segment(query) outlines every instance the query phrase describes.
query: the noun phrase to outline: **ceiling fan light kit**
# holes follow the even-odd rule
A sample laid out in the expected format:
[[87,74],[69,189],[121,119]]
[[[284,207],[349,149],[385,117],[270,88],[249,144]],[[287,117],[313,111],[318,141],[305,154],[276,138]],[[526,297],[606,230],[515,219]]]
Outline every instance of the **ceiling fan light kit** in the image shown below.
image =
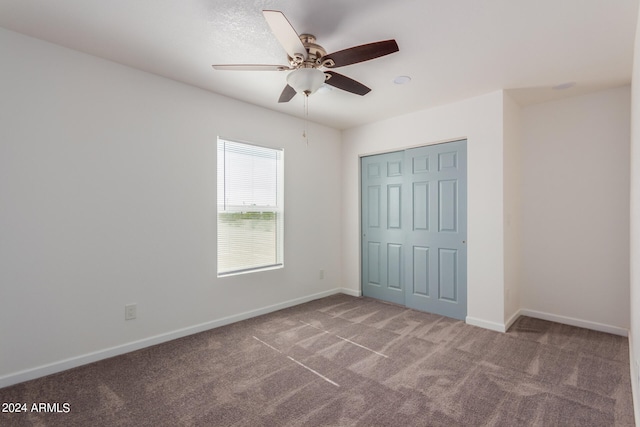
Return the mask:
[[326,79],[325,73],[316,68],[299,68],[289,73],[286,80],[289,86],[291,86],[297,93],[301,93],[307,96],[317,91],[325,81]]
[[341,74],[331,71],[323,71],[319,68],[335,68],[358,63],[381,57],[399,51],[396,41],[392,39],[353,47],[328,54],[324,48],[316,43],[316,37],[310,34],[299,35],[282,12],[273,10],[263,10],[263,14],[273,33],[288,55],[288,65],[229,64],[213,65],[215,70],[286,71],[291,71],[287,77],[287,83],[280,96],[278,102],[289,102],[298,92],[307,96],[315,92],[325,83],[342,90],[362,96],[368,93],[371,89],[359,82]]

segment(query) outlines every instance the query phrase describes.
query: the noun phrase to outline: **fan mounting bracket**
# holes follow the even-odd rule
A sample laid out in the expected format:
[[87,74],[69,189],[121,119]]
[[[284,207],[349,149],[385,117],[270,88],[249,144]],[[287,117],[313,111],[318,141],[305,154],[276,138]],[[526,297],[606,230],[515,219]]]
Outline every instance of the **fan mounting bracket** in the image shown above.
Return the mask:
[[313,35],[306,33],[299,35],[300,39],[304,46],[307,52],[307,60],[305,61],[309,66],[316,67],[320,65],[319,59],[327,54],[326,50],[321,46],[315,43],[317,38]]

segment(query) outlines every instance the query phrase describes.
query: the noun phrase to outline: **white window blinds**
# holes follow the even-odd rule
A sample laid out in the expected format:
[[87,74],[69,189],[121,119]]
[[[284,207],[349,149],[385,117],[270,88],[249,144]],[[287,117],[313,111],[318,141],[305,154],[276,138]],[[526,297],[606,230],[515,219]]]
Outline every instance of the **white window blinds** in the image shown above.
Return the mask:
[[283,266],[283,150],[224,140],[219,138],[217,150],[217,194],[218,276],[222,275]]

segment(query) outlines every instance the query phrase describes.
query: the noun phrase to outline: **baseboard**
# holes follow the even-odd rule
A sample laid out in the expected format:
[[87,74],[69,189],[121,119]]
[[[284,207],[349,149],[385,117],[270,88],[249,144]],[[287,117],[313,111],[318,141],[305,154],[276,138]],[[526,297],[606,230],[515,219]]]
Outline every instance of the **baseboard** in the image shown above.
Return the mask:
[[272,305],[249,311],[161,334],[94,352],[85,354],[7,375],[0,378],[0,388],[38,378],[66,370],[155,345],[226,325],[283,309],[339,293],[343,293],[359,297],[359,292],[344,288],[336,288],[331,290],[318,293]]
[[628,337],[630,364],[631,385],[632,393],[632,400],[634,409],[634,413],[635,421],[636,425],[640,425],[640,390],[638,389],[640,386],[640,372],[638,371],[638,367],[634,361],[639,359],[635,358],[640,356],[640,355],[636,356],[634,352],[633,339],[633,334],[629,333]]
[[466,323],[472,325],[499,332],[506,332],[517,319],[521,316],[525,316],[583,328],[628,337],[628,330],[623,328],[575,318],[527,309],[520,309],[509,318],[505,324],[501,324],[497,322],[493,322],[482,319],[466,316]]
[[344,294],[356,297],[361,297],[362,295],[362,293],[360,289],[356,290],[354,289],[344,288],[340,288],[339,292]]
[[506,325],[481,319],[467,316],[465,320],[467,324],[499,332],[506,332]]
[[518,310],[508,319],[505,325],[505,332],[509,330],[509,329],[512,325],[522,314],[521,315],[521,310]]
[[531,317],[544,320],[552,321],[558,323],[579,327],[612,334],[627,337],[628,335],[628,329],[623,328],[575,318],[527,309],[519,309],[519,315]]

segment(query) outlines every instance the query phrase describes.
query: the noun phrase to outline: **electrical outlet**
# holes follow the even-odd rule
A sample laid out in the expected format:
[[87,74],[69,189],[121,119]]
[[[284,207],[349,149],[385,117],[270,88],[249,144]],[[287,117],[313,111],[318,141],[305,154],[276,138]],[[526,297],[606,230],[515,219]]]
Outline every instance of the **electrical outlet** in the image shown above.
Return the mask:
[[125,320],[132,320],[136,318],[137,316],[137,304],[128,304],[126,305],[125,306]]
[[319,272],[319,279],[324,279],[324,271],[322,268]]

